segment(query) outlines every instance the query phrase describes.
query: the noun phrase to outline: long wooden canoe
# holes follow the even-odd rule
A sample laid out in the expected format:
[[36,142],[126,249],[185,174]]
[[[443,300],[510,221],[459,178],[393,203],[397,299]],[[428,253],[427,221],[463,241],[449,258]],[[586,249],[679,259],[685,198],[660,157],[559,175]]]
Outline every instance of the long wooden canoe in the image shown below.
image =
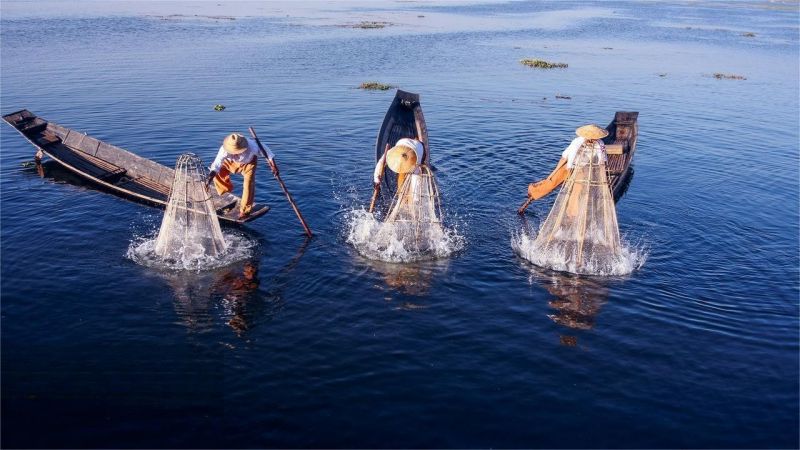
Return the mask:
[[[428,131],[420,103],[418,94],[403,91],[398,89],[394,98],[385,116],[376,140],[376,163],[382,156],[388,143],[391,148],[402,138],[418,138],[422,141],[425,151],[424,164],[430,164],[430,152],[428,140]],[[395,194],[397,178],[396,174],[389,170],[385,170],[381,192],[390,197]]]
[[603,140],[610,152],[613,145],[621,154],[608,154],[607,168],[609,176],[609,180],[615,201],[619,200],[626,190],[632,175],[631,163],[635,152],[638,133],[638,112],[627,112],[617,111],[613,120],[607,128],[609,135]]
[[[173,169],[82,133],[47,121],[25,109],[3,116],[3,120],[16,129],[39,151],[72,172],[112,194],[147,205],[164,208],[168,201],[174,174]],[[269,206],[255,203],[252,214],[242,221],[238,216],[240,198],[229,193],[221,197],[211,188],[212,199],[221,223],[240,224],[250,221],[262,216],[268,212]]]

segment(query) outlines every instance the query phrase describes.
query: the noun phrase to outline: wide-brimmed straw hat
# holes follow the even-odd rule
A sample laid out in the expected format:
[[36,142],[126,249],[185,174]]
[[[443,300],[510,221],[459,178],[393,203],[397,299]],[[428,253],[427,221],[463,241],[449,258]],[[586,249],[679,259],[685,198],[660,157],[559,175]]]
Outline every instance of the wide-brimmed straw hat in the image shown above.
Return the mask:
[[586,139],[600,139],[606,137],[610,133],[605,129],[593,124],[582,126],[576,129],[576,133],[577,135]]
[[246,151],[248,147],[247,139],[241,134],[236,133],[232,133],[225,138],[223,142],[223,146],[226,152],[230,154],[240,154]]
[[417,155],[415,149],[402,145],[398,145],[388,150],[386,157],[386,164],[391,170],[399,174],[412,172],[417,164]]

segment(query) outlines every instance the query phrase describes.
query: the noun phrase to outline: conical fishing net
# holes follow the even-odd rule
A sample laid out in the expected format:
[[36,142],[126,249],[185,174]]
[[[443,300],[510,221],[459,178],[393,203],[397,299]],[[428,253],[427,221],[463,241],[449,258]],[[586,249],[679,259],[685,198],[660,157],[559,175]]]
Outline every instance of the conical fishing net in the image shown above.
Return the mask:
[[431,244],[439,241],[443,233],[441,218],[441,208],[438,187],[433,175],[427,166],[421,166],[418,173],[408,174],[402,184],[393,197],[385,222],[390,227],[384,227],[387,231],[391,230],[397,239],[411,245],[414,251],[426,251]]
[[163,258],[178,260],[195,260],[205,257],[216,257],[226,250],[226,246],[210,194],[206,187],[206,181],[208,174],[199,157],[192,153],[187,153],[180,156],[176,162],[174,178],[168,202],[155,246],[155,253]]
[[539,253],[547,255],[548,259],[560,258],[571,271],[579,273],[603,272],[606,265],[613,263],[620,252],[620,239],[614,201],[609,184],[606,166],[606,155],[599,142],[585,144],[579,149],[575,159],[573,171],[563,185],[548,216],[542,225],[533,244]]

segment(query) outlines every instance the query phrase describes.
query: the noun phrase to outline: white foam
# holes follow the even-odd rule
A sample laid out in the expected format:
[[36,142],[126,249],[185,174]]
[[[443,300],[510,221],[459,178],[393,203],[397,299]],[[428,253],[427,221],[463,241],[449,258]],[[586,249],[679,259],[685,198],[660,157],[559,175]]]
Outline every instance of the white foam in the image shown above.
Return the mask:
[[209,255],[203,251],[198,251],[195,244],[191,241],[168,258],[163,258],[157,254],[155,250],[157,239],[157,233],[144,237],[136,237],[132,239],[125,256],[140,265],[159,269],[200,271],[220,268],[251,257],[257,244],[245,235],[233,232],[223,231],[223,236],[226,246],[223,252],[215,256]]
[[535,243],[536,236],[531,234],[525,228],[511,235],[511,245],[515,252],[523,258],[538,266],[554,270],[586,275],[614,276],[625,275],[641,268],[645,262],[649,254],[647,246],[643,244],[631,244],[622,238],[619,253],[611,255],[604,251],[601,256],[589,254],[579,266],[576,262],[578,258],[573,253],[576,246],[562,245],[548,245],[546,249],[537,247]]
[[462,249],[465,244],[465,238],[459,234],[455,228],[447,228],[439,224],[423,224],[420,230],[411,229],[417,225],[404,222],[393,222],[387,223],[377,220],[374,215],[363,209],[351,209],[346,216],[346,241],[352,245],[361,254],[367,258],[390,262],[405,262],[436,259],[446,257]]

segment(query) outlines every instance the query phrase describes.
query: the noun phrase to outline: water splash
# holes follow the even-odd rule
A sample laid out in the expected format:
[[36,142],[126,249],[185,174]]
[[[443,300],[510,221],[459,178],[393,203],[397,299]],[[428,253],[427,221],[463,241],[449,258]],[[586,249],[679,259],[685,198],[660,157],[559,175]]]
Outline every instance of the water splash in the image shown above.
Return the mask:
[[376,219],[374,215],[363,209],[351,209],[346,216],[346,241],[352,245],[361,254],[367,258],[390,262],[404,262],[428,260],[446,257],[464,248],[465,238],[459,234],[455,228],[447,228],[439,224],[423,224],[421,228],[414,228],[420,225],[406,222],[383,222]]
[[223,231],[222,235],[225,243],[225,249],[217,255],[210,255],[196,248],[196,243],[192,241],[186,241],[185,247],[177,248],[172,257],[162,257],[156,252],[157,234],[139,237],[134,237],[131,241],[126,253],[126,257],[138,264],[148,267],[167,270],[192,271],[201,271],[220,268],[251,257],[258,243],[242,234],[234,232]]
[[615,254],[610,254],[606,252],[599,252],[595,254],[590,251],[584,253],[583,262],[578,266],[575,246],[567,243],[537,247],[536,240],[536,234],[529,232],[526,228],[512,234],[511,241],[511,246],[518,255],[537,266],[559,271],[587,275],[613,276],[626,275],[642,267],[649,254],[646,244],[631,244],[623,239],[620,243],[619,252]]

